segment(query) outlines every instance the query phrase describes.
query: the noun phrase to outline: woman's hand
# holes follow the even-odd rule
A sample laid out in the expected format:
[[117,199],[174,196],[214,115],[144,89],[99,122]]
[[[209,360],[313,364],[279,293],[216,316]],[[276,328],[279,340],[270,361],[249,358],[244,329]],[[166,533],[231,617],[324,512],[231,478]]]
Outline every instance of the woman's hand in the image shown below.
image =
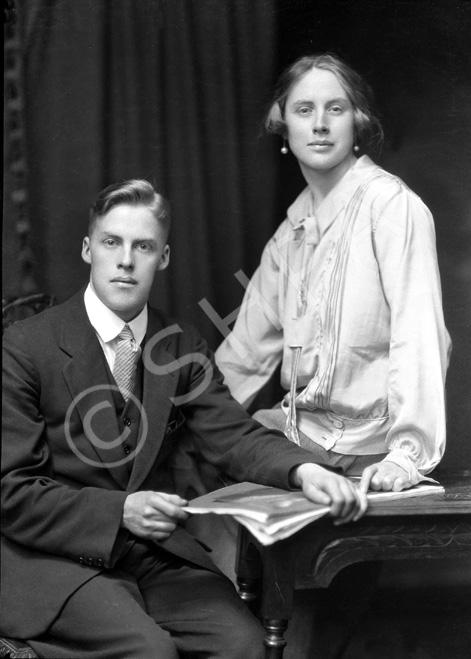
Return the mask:
[[293,481],[296,486],[300,486],[307,497],[315,503],[330,505],[330,514],[336,518],[334,525],[342,524],[352,521],[357,521],[365,512],[367,508],[367,501],[366,494],[359,489],[357,485],[345,478],[314,463],[305,463],[296,468],[293,475]]
[[161,540],[169,537],[179,523],[187,519],[189,515],[181,508],[189,503],[178,495],[148,491],[141,491],[129,495],[125,500],[121,525],[136,536],[154,540]]
[[364,469],[359,486],[362,491],[366,493],[369,489],[376,491],[392,491],[397,492],[412,486],[412,485],[405,470],[396,464],[387,460],[383,460]]

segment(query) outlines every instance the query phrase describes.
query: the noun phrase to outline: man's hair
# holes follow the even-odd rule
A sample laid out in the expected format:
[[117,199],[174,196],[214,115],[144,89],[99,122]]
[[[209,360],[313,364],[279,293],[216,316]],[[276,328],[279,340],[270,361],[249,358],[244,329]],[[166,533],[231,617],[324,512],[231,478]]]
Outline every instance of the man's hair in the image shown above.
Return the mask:
[[96,220],[104,216],[113,208],[119,205],[144,206],[148,208],[154,215],[155,219],[159,222],[168,235],[171,223],[169,203],[163,196],[156,192],[152,184],[145,180],[139,179],[134,179],[112,184],[99,192],[90,210],[88,229],[89,236],[93,231]]
[[360,74],[355,71],[337,56],[330,53],[319,54],[300,57],[283,71],[278,80],[269,110],[265,120],[265,127],[267,131],[286,137],[285,109],[287,99],[292,89],[303,76],[314,68],[326,70],[334,74],[344,88],[354,112],[355,140],[362,146],[381,146],[383,139],[383,132],[381,124],[373,108],[373,94],[369,85]]

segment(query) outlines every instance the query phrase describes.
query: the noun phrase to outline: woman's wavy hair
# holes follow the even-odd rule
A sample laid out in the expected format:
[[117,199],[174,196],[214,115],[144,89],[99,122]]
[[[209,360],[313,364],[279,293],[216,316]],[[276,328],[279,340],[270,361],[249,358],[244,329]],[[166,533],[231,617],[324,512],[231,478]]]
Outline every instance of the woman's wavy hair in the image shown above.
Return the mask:
[[330,71],[336,76],[344,88],[354,110],[355,142],[364,149],[371,147],[381,148],[383,140],[383,130],[379,119],[374,109],[372,89],[364,78],[338,57],[330,53],[319,54],[300,57],[282,72],[277,82],[269,111],[266,116],[264,124],[267,131],[286,137],[286,125],[284,117],[287,98],[295,85],[304,75],[314,68]]

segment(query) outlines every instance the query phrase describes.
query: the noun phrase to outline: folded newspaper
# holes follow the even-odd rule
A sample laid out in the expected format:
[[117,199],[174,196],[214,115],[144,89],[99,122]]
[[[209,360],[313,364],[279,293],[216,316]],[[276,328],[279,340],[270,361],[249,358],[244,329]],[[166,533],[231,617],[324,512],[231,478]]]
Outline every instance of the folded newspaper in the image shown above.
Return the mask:
[[[328,514],[330,506],[314,503],[305,497],[302,491],[292,491],[246,482],[225,487],[192,500],[183,510],[193,514],[203,514],[210,513],[232,516],[249,530],[261,544],[268,545],[290,536],[308,524]],[[370,501],[384,501],[444,492],[444,488],[436,481],[430,479],[408,489],[397,492],[370,491],[367,495]]]

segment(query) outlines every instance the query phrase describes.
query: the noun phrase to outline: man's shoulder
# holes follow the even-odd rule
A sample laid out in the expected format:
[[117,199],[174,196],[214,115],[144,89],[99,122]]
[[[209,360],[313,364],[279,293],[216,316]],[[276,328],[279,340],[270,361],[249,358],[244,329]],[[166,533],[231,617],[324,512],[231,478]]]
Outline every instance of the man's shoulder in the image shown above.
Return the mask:
[[197,331],[195,327],[191,324],[176,318],[170,314],[159,308],[149,305],[148,306],[148,326],[154,328],[158,331],[160,329],[173,328],[176,324],[182,328]]
[[85,308],[83,302],[83,290],[63,302],[47,308],[34,315],[18,320],[10,325],[5,330],[4,337],[7,342],[11,337],[22,335],[33,338],[38,341],[46,337],[51,337],[64,322],[71,322],[74,326],[80,318],[85,318]]
[[149,305],[148,310],[148,339],[157,336],[162,340],[168,337],[170,341],[179,344],[183,343],[195,345],[198,344],[206,344],[198,329],[193,324],[175,318],[161,309],[156,308]]

